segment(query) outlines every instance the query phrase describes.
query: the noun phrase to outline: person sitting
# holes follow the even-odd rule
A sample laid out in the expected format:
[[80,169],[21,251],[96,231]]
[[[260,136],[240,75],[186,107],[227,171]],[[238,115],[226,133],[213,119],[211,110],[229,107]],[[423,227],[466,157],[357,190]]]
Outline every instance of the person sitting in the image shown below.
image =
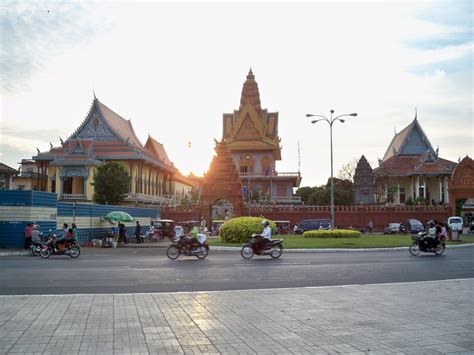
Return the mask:
[[437,243],[437,229],[435,223],[432,221],[429,222],[428,234],[427,238],[426,238],[428,246],[431,248],[435,248]]
[[198,236],[198,230],[195,225],[191,225],[188,230],[189,232],[184,234],[183,243],[183,247],[189,251],[189,252],[192,251],[193,247],[199,243],[197,240]]
[[56,241],[54,243],[54,248],[57,248],[59,244],[60,245],[64,244],[66,238],[69,231],[69,228],[67,223],[64,223],[61,235],[57,237]]
[[78,238],[78,234],[77,227],[75,223],[72,223],[71,227],[73,227],[68,230],[68,234],[66,238],[66,246],[67,246],[76,242],[77,242]]
[[264,227],[264,228],[261,234],[262,239],[259,244],[260,250],[260,251],[264,251],[269,242],[272,240],[271,228],[270,228],[268,220],[264,220],[261,222]]

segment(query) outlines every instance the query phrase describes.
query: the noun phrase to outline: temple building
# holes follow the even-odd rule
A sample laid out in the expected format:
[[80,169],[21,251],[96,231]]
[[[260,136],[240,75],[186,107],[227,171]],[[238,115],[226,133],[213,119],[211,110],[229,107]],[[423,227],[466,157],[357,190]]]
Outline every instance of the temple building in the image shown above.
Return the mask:
[[453,162],[439,157],[438,149],[434,150],[429,140],[425,134],[416,116],[414,120],[405,128],[394,136],[383,158],[379,160],[379,167],[374,169],[377,202],[385,201],[395,204],[405,204],[410,201],[414,202],[422,200],[426,203],[435,204],[443,204],[449,202],[448,183],[457,164]]
[[38,180],[38,189],[43,191],[56,192],[59,200],[92,201],[94,190],[92,183],[97,167],[105,161],[113,161],[120,162],[131,176],[129,192],[125,200],[131,202],[166,204],[176,202],[191,191],[193,184],[187,181],[169,159],[162,144],[149,136],[144,146],[137,137],[130,121],[123,118],[101,102],[94,96],[93,102],[85,119],[72,135],[57,147],[52,147],[48,152],[39,152],[33,158],[38,168],[37,174],[48,178]]
[[281,154],[280,139],[278,135],[278,112],[270,112],[266,109],[261,108],[259,89],[251,68],[243,85],[239,109],[229,113],[223,113],[223,133],[221,143],[230,153],[239,174],[245,201],[255,203],[301,203],[300,196],[293,196],[293,189],[299,186],[301,179],[300,172],[286,172],[280,173],[276,171],[276,161],[281,160]]

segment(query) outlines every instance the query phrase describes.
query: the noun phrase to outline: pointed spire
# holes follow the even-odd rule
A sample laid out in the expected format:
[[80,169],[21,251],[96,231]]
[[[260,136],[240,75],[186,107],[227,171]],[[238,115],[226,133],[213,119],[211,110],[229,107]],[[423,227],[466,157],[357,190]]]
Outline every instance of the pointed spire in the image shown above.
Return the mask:
[[247,104],[251,104],[260,115],[260,111],[261,113],[260,98],[259,91],[257,82],[255,81],[255,77],[253,73],[251,67],[250,69],[245,82],[244,81],[242,92],[240,106],[241,110]]
[[415,120],[417,120],[417,107],[415,107]]
[[93,88],[93,92],[94,100],[97,100],[96,93],[95,95],[95,91]]
[[251,67],[247,76],[247,79],[255,79],[255,77],[253,73]]

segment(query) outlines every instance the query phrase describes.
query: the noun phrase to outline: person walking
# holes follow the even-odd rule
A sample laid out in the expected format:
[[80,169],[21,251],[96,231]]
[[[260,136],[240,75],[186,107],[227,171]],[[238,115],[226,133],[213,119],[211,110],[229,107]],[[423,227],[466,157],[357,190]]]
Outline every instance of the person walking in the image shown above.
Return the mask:
[[139,221],[137,221],[136,224],[135,230],[136,242],[137,244],[142,243],[141,236],[141,227]]
[[24,233],[24,249],[27,250],[28,250],[32,240],[32,235],[33,225],[32,223],[28,223],[25,228]]

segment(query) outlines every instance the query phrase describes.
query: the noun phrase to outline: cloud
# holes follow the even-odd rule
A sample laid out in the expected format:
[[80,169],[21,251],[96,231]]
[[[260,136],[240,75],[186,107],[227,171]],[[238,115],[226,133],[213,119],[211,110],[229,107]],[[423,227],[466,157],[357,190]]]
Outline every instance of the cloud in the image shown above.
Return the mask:
[[1,89],[6,92],[18,92],[28,86],[35,72],[42,69],[47,59],[93,36],[101,28],[95,20],[91,10],[92,4],[81,3],[43,2],[3,2],[0,6],[1,15],[0,20],[0,31],[2,35],[0,43],[0,73]]

